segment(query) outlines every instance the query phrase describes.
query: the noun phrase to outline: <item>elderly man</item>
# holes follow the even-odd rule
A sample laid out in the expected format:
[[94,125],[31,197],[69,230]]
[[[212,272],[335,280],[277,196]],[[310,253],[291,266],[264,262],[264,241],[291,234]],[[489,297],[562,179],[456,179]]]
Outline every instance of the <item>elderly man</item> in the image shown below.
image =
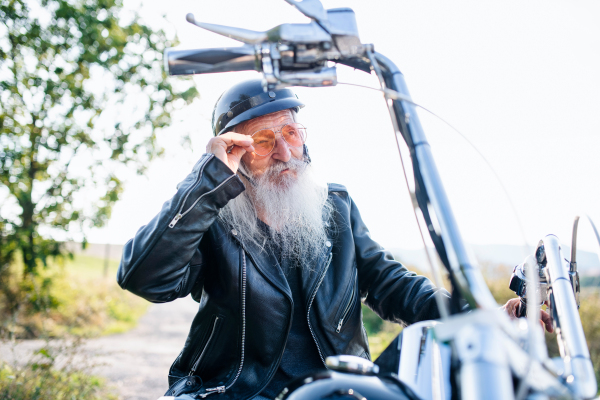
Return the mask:
[[372,240],[355,204],[345,188],[337,184],[320,187],[312,178],[310,160],[306,146],[306,130],[295,118],[303,105],[290,89],[264,93],[260,80],[242,82],[228,90],[218,100],[213,113],[214,138],[209,141],[206,152],[158,215],[126,244],[117,280],[123,288],[154,302],[167,302],[191,294],[200,305],[184,347],[169,371],[169,395],[181,398],[270,399],[275,397],[289,380],[323,367],[325,358],[330,355],[347,354],[370,358],[367,336],[362,323],[361,300],[384,319],[406,324],[439,317],[434,295],[437,290],[428,279],[409,271]]

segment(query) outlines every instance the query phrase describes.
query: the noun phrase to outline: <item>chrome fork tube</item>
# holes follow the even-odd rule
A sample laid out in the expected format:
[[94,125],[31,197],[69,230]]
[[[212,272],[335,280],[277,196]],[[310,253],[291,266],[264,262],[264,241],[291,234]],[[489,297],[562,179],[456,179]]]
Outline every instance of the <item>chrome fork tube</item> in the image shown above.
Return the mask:
[[558,238],[553,235],[548,235],[542,241],[547,262],[548,279],[553,295],[555,308],[558,321],[558,329],[564,345],[564,354],[561,354],[565,362],[565,367],[570,368],[570,373],[565,376],[567,383],[572,391],[580,398],[591,398],[595,396],[597,391],[597,384],[580,318],[572,285],[568,274],[569,268],[564,260]]

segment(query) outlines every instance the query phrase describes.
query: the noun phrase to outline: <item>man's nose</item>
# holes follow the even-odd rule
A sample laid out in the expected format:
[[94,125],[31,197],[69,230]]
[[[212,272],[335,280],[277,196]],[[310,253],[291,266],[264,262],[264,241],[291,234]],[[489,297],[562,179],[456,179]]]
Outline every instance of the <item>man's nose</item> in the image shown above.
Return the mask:
[[291,158],[291,152],[289,144],[285,141],[281,135],[278,135],[275,140],[275,146],[273,152],[272,158],[285,162],[288,162]]

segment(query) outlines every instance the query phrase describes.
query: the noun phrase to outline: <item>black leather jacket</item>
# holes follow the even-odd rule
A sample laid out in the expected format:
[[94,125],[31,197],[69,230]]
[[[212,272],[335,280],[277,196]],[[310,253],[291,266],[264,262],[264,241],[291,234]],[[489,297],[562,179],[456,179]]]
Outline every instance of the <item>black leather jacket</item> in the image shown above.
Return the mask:
[[[178,188],[176,195],[164,204],[162,210],[125,245],[117,279],[120,286],[152,302],[167,302],[191,294],[200,305],[184,347],[169,371],[170,395],[184,393],[222,393],[213,397],[223,399],[246,399],[255,396],[267,385],[278,367],[290,328],[293,309],[291,292],[284,277],[268,263],[266,254],[250,244],[241,242],[235,230],[228,229],[217,217],[220,209],[244,190],[243,181],[213,154],[205,154]],[[382,318],[407,324],[439,317],[434,298],[436,289],[428,279],[409,271],[373,241],[354,203],[342,185],[330,184],[329,197],[335,208],[323,254],[312,273],[304,278],[302,285],[309,326],[322,359],[330,355],[347,354],[370,358],[366,332],[362,324],[361,299]]]

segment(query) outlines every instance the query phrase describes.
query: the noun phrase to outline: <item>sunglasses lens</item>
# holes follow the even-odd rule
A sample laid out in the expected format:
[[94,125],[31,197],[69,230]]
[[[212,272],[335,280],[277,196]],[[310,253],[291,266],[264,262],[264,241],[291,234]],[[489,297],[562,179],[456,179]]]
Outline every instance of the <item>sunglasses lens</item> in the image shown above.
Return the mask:
[[298,123],[294,123],[286,125],[282,129],[282,135],[286,142],[290,145],[294,147],[300,147],[305,143],[306,139],[306,128],[302,125]]
[[273,131],[268,129],[266,130],[262,130],[255,133],[252,137],[254,141],[253,146],[255,149],[255,153],[259,155],[266,155],[271,152],[274,146],[275,142],[275,135]]
[[[270,129],[266,129],[257,132],[252,135],[253,145],[255,149],[255,153],[262,156],[267,155],[272,151],[275,145],[276,137],[275,132]],[[284,140],[292,147],[300,147],[306,142],[306,129],[303,125],[296,123],[292,123],[282,127],[281,134]]]

